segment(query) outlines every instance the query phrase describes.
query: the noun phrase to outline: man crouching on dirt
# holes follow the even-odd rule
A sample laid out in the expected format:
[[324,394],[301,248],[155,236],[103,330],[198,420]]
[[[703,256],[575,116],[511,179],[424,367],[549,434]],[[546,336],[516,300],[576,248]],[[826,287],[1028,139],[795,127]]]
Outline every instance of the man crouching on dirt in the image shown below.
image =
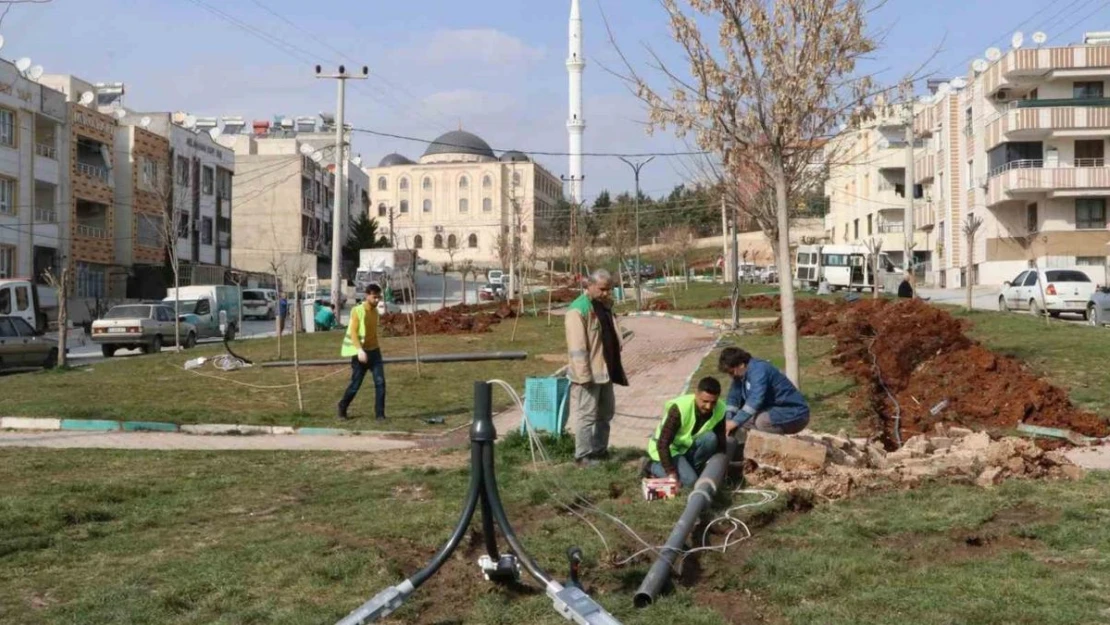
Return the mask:
[[726,449],[726,437],[725,422],[726,406],[720,399],[722,389],[719,381],[711,376],[699,380],[695,393],[681,396],[666,403],[664,418],[649,441],[647,450],[651,463],[647,470],[655,477],[661,478],[668,477],[679,482],[684,489],[694,485],[708,460],[716,453],[724,453]]
[[751,429],[774,434],[793,434],[801,431],[807,427],[810,415],[808,404],[798,389],[785,375],[767,361],[754,358],[744,350],[733,346],[723,349],[719,359],[719,370],[734,378],[726,402],[726,435],[733,435],[734,431],[741,446],[746,440],[747,434]]

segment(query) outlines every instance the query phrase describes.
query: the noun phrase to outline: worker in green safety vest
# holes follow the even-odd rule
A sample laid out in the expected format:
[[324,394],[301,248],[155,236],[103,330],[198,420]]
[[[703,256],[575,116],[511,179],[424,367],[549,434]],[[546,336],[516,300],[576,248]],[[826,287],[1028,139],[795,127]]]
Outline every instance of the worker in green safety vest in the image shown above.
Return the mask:
[[667,402],[663,419],[648,443],[647,450],[650,462],[647,468],[651,475],[660,478],[669,477],[687,488],[693,486],[705,465],[713,454],[725,451],[726,444],[725,423],[726,406],[721,400],[721,383],[714,377],[705,377],[699,381],[695,393],[681,396]]

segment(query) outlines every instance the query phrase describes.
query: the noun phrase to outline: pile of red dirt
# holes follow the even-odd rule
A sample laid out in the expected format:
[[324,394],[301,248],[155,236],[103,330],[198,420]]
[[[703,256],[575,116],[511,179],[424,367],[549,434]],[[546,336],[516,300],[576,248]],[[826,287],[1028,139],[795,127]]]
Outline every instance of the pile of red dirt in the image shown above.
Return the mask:
[[902,438],[929,431],[939,422],[959,424],[976,429],[998,430],[1012,428],[1021,423],[1069,429],[1088,436],[1110,436],[1110,426],[1096,414],[1080,410],[1069,401],[1067,392],[1040,379],[1014,358],[995,353],[964,335],[966,323],[920,300],[863,300],[854,303],[800,300],[797,320],[800,334],[831,336],[837,340],[833,361],[860,382],[863,390],[858,399],[878,417],[878,425],[888,441],[893,439],[895,414],[900,414]]
[[[766,295],[752,295],[754,296],[745,297],[740,300],[740,306],[743,309],[756,310],[770,310],[779,311],[781,307],[779,298]],[[706,308],[715,309],[731,309],[731,299],[727,297],[710,302]]]
[[551,301],[553,303],[568,303],[573,301],[582,294],[581,289],[573,287],[563,287],[555,290],[550,293]]
[[663,298],[655,298],[650,301],[647,306],[647,309],[651,311],[669,311],[674,310],[674,306],[670,300]]
[[421,311],[416,312],[414,317],[407,313],[394,313],[383,315],[380,322],[382,335],[388,337],[411,336],[413,331],[412,322],[415,317],[417,334],[423,336],[483,333],[490,331],[492,326],[517,315],[515,309],[506,303],[500,303],[490,312],[469,313],[470,309],[489,310],[481,306],[453,306],[433,312]]

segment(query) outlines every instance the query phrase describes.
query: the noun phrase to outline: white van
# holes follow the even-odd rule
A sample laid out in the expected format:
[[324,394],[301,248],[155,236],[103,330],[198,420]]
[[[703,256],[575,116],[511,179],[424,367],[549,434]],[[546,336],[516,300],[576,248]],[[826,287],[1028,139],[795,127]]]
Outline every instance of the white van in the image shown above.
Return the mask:
[[[226,335],[229,340],[233,339],[239,330],[238,326],[240,306],[238,287],[218,285],[186,286],[176,289],[170,288],[164,301],[172,307],[177,298],[180,315],[186,316],[189,322],[196,327],[198,339],[211,338],[219,338]],[[226,325],[226,329],[221,329],[221,325]]]
[[276,318],[278,306],[278,298],[276,290],[270,289],[252,288],[242,290],[242,302],[244,320],[251,317],[267,320],[272,320]]

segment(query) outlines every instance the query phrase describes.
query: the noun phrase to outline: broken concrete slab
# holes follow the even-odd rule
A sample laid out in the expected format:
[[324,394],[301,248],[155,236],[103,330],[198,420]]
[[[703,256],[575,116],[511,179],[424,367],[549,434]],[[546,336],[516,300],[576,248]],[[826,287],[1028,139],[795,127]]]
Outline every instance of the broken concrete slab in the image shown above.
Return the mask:
[[773,434],[753,430],[748,434],[744,450],[745,458],[750,459],[761,465],[769,465],[785,469],[807,468],[820,469],[825,466],[829,450],[827,446],[793,437]]

